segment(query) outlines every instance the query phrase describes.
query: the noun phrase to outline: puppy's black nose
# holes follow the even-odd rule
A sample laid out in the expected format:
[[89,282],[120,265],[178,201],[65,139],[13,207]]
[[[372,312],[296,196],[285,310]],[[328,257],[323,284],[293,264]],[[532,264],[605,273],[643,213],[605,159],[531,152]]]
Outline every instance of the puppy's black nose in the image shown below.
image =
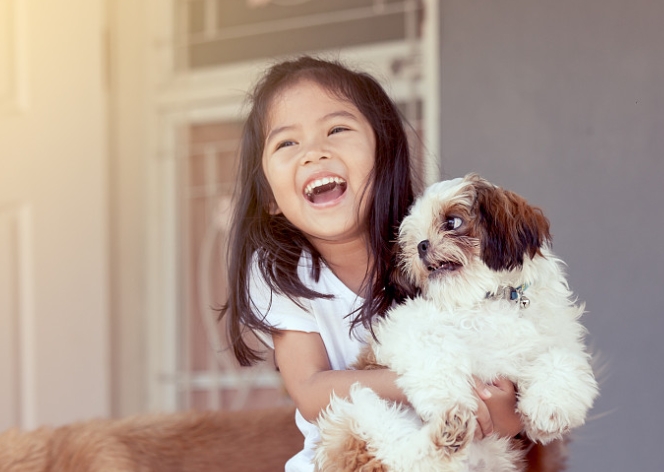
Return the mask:
[[422,240],[418,245],[418,251],[419,257],[423,259],[426,255],[429,247],[429,241],[427,240]]

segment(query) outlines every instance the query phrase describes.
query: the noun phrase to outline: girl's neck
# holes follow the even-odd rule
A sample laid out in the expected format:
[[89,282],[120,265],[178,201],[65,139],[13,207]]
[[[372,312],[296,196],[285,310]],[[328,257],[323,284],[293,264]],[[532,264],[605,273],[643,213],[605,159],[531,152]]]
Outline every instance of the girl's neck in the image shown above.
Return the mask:
[[339,279],[350,289],[355,293],[362,296],[367,283],[372,282],[367,277],[371,263],[371,259],[367,244],[364,239],[353,239],[355,240],[340,243],[336,242],[318,241],[312,242],[322,257],[326,264]]

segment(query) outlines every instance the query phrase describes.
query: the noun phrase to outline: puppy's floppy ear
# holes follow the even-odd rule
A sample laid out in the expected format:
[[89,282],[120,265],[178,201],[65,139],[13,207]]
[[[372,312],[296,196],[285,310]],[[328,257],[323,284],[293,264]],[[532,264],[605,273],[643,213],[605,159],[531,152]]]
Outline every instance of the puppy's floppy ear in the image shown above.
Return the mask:
[[551,241],[549,222],[540,209],[529,205],[525,199],[514,193],[492,185],[480,179],[474,182],[476,192],[475,211],[479,221],[481,236],[481,257],[485,264],[493,270],[510,270],[523,266],[525,254],[531,258],[541,253],[540,249],[542,245]]
[[420,291],[410,280],[401,268],[395,267],[390,274],[390,287],[394,294],[394,299],[398,304],[409,298],[414,298],[419,295]]
[[392,261],[391,270],[389,274],[389,288],[393,293],[393,298],[398,304],[409,298],[414,298],[420,294],[420,290],[410,279],[406,271],[400,262],[401,252],[400,244],[395,244],[392,253]]

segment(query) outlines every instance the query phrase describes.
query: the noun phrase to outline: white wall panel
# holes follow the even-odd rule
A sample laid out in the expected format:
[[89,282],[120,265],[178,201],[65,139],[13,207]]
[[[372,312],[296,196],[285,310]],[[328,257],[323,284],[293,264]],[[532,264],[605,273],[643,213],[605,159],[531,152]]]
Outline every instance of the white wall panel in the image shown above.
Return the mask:
[[[4,94],[3,108],[0,112],[0,203],[3,214],[2,235],[3,324],[13,332],[1,346],[3,411],[14,419],[4,420],[30,427],[44,424],[57,425],[91,417],[106,416],[109,412],[109,379],[108,218],[107,97],[105,66],[106,1],[102,0],[0,0],[0,44],[3,49],[1,71]],[[29,107],[20,108],[21,92],[30,91]]]

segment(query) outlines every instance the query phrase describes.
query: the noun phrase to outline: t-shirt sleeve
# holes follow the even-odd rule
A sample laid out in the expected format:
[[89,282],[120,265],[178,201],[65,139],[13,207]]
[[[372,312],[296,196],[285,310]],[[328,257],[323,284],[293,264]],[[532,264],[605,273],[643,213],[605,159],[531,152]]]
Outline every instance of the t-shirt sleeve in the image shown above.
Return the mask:
[[[279,330],[288,330],[308,332],[321,332],[307,300],[302,300],[302,307],[283,294],[272,292],[257,266],[257,264],[253,264],[251,273],[250,286],[250,297],[256,310],[267,324]],[[272,336],[256,330],[255,334],[270,348],[274,348]]]

